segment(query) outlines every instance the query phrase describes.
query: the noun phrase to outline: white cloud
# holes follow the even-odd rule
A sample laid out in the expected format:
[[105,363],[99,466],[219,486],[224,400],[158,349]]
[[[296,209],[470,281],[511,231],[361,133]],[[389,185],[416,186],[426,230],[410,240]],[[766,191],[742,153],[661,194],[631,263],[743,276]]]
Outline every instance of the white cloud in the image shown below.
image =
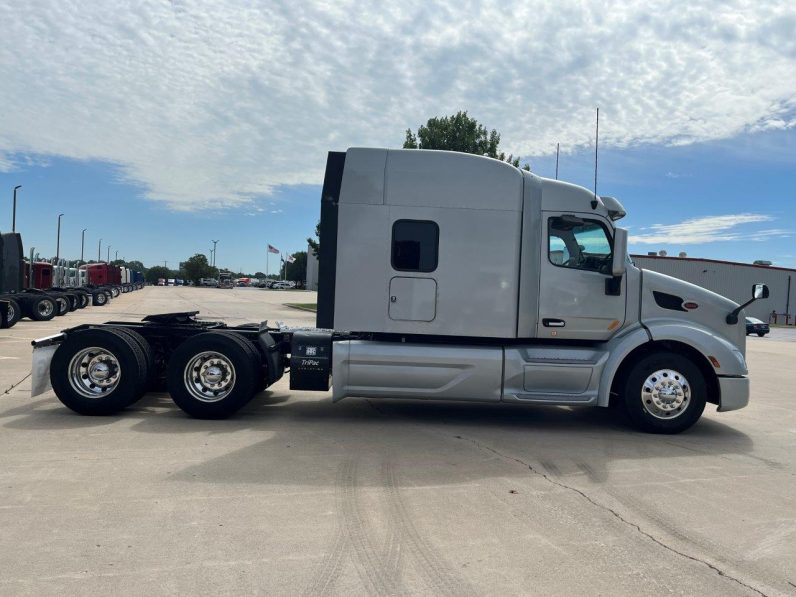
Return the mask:
[[[789,237],[792,231],[777,228],[757,230],[750,230],[744,225],[773,221],[773,217],[767,215],[746,213],[730,215],[709,216],[689,219],[675,224],[655,224],[649,227],[639,228],[640,232],[629,237],[629,244],[656,244],[660,245],[683,244],[701,244],[725,241],[762,241],[774,238]],[[739,230],[740,226],[745,229]]]
[[796,4],[776,1],[669,0],[654,5],[637,0],[622,3],[445,1],[409,0],[393,5],[356,0],[274,3],[145,0],[131,3],[38,1],[0,4],[3,33],[0,43],[0,168],[10,168],[9,152],[104,160],[118,165],[123,177],[144,186],[147,196],[181,210],[242,205],[282,184],[321,183],[326,151],[356,145],[398,146],[405,130],[432,116],[466,109],[482,122],[503,132],[504,149],[525,156],[551,152],[559,140],[564,150],[591,143],[594,106],[601,106],[601,137],[607,147],[650,142],[676,144],[733,136],[743,131],[790,128],[796,121]]

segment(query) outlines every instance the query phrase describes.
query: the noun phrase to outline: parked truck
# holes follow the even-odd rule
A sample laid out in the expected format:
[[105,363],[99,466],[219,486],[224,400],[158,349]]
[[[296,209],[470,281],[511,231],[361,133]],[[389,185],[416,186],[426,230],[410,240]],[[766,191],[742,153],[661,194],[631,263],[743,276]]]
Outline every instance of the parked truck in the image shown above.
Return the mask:
[[219,273],[218,288],[227,289],[232,289],[234,286],[231,272],[226,271],[222,271]]
[[0,302],[0,309],[6,316],[0,323],[4,327],[11,327],[24,317],[40,321],[47,321],[58,315],[62,315],[81,306],[79,298],[75,293],[64,292],[53,288],[53,266],[45,262],[26,262],[23,258],[23,251],[21,235],[17,233],[2,233],[0,237]]
[[[332,391],[333,402],[349,397],[450,400],[521,404],[620,407],[635,426],[647,432],[676,433],[693,426],[709,402],[723,412],[745,407],[749,398],[743,307],[708,290],[634,266],[627,256],[627,232],[615,224],[626,212],[615,198],[598,196],[584,188],[526,172],[498,160],[454,152],[355,148],[328,156],[321,200],[321,258],[316,329],[291,329],[267,324],[234,326],[196,319],[197,312],[150,315],[142,321],[82,325],[33,342],[33,396],[52,386],[63,404],[82,414],[111,414],[133,404],[158,380],[164,380],[176,404],[195,418],[221,418],[232,414],[289,370],[291,390]],[[750,301],[768,297],[768,288],[756,284]]]

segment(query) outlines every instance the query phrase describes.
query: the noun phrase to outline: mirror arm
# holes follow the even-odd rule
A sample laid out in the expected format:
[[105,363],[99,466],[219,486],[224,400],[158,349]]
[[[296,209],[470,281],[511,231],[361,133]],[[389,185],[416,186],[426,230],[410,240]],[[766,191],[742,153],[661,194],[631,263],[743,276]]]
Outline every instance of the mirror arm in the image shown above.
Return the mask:
[[726,320],[727,324],[733,325],[738,323],[738,316],[741,311],[746,307],[758,299],[752,298],[752,299],[741,305],[735,309],[729,314],[727,315]]

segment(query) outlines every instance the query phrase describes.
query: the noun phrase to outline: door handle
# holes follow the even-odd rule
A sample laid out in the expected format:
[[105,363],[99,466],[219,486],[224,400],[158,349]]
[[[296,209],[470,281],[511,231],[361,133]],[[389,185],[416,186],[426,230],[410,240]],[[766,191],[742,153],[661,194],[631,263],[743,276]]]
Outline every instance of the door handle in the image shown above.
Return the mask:
[[565,327],[565,321],[561,319],[547,318],[542,320],[543,326],[548,327]]
[[394,296],[390,296],[390,302],[392,303],[396,303],[397,301],[397,297],[393,295]]

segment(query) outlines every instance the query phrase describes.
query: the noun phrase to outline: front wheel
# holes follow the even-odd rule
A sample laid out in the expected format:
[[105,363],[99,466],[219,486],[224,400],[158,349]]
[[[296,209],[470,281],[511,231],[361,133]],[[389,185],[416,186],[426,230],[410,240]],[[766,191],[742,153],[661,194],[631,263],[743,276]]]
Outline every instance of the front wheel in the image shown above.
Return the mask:
[[691,361],[676,353],[661,352],[646,356],[636,363],[626,376],[621,399],[624,410],[633,425],[643,431],[651,433],[672,434],[680,433],[695,424],[704,411],[707,395],[707,387],[703,374]]
[[757,334],[760,338],[761,337],[765,336],[766,333],[764,332],[757,332]]
[[199,419],[222,419],[234,414],[252,398],[255,392],[258,372],[243,339],[232,334],[207,332],[188,339],[175,350],[168,364],[167,377],[168,390],[175,403],[187,414]]

